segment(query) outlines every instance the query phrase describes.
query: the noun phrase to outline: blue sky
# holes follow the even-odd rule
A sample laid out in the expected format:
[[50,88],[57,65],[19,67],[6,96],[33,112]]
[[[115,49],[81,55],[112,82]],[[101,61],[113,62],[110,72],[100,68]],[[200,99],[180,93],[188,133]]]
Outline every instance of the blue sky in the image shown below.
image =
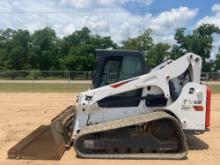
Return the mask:
[[[173,36],[177,27],[186,27],[189,32],[203,23],[212,23],[219,27],[220,27],[220,0],[9,0],[0,0],[0,29],[12,28],[15,29],[21,28],[30,30],[32,32],[43,27],[48,26],[56,30],[57,34],[61,37],[69,34],[85,26],[89,27],[94,34],[99,34],[103,36],[111,35],[113,40],[118,43],[128,38],[137,36],[140,32],[147,28],[151,28],[153,37],[156,42],[166,42],[173,43],[174,41]],[[214,45],[216,50],[220,43],[219,36],[215,36],[215,40]]]
[[156,0],[152,1],[151,5],[147,6],[144,5],[144,0],[143,3],[137,3],[133,1],[134,2],[128,2],[125,4],[124,5],[125,8],[132,12],[142,15],[146,12],[150,12],[154,15],[156,15],[159,13],[169,10],[173,8],[177,8],[181,6],[186,6],[190,8],[198,8],[199,10],[198,14],[192,22],[193,23],[194,23],[203,17],[207,15],[211,15],[212,13],[212,9],[211,11],[212,6],[216,4],[220,4],[220,1],[218,0]]

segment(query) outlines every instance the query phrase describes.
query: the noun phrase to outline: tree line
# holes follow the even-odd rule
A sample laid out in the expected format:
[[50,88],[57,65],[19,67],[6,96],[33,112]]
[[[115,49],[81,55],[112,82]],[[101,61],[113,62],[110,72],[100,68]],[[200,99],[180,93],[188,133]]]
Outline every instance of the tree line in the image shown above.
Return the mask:
[[19,29],[17,30],[10,29],[0,30],[0,70],[62,70],[85,71],[93,70],[96,61],[95,58],[95,49],[119,49],[138,50],[144,53],[147,66],[151,68],[157,65],[167,59],[176,59],[186,53],[191,52],[195,53],[201,56],[203,60],[203,71],[220,71],[220,47],[215,59],[210,58],[213,47],[213,35],[217,35],[220,33],[220,29],[214,25],[208,24],[203,24],[197,28],[191,33],[186,33],[187,28],[177,28],[174,36],[175,44],[171,45],[167,43],[154,43],[152,36],[152,30],[147,29],[134,38],[130,38],[118,44],[113,41],[110,36],[104,37],[92,34],[90,30],[86,27],[76,31],[69,35],[61,38],[57,36],[54,30],[48,27],[38,30],[31,34],[28,30]]

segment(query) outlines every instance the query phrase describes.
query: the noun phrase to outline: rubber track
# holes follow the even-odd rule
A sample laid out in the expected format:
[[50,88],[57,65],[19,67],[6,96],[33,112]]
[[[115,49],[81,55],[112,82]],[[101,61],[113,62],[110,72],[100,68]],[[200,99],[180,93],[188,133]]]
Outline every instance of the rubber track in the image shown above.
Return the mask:
[[[95,158],[100,159],[182,159],[186,157],[188,150],[185,134],[184,134],[182,129],[178,121],[172,116],[165,112],[161,111],[156,111],[158,112],[154,112],[137,116],[133,117],[130,117],[123,119],[116,120],[99,124],[95,125],[88,126],[82,129],[78,135],[77,136],[74,142],[74,148],[78,156],[82,158],[87,158],[91,159]],[[182,144],[181,151],[177,153],[150,153],[130,154],[119,154],[121,153],[114,154],[110,154],[102,153],[95,154],[88,153],[90,154],[83,153],[78,150],[77,145],[78,140],[83,136],[104,131],[108,131],[111,130],[130,126],[135,125],[146,123],[152,121],[159,120],[162,119],[171,119],[179,131],[180,140]]]

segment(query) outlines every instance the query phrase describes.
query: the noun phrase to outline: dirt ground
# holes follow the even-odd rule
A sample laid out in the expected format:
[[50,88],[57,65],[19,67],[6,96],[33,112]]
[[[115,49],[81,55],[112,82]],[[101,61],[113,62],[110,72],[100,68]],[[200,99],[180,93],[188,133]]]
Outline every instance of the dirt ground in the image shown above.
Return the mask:
[[190,137],[188,141],[189,145],[189,151],[188,156],[186,160],[114,160],[100,160],[80,159],[75,157],[74,149],[71,149],[65,153],[63,157],[60,161],[45,161],[23,160],[11,160],[7,159],[7,150],[15,144],[22,138],[28,134],[37,127],[41,124],[45,124],[49,123],[50,119],[60,112],[62,110],[69,105],[73,104],[75,99],[74,94],[66,93],[0,93],[0,164],[2,165],[13,164],[17,165],[30,164],[34,164],[38,165],[49,164],[68,165],[66,164],[77,165],[83,165],[87,164],[92,165],[104,165],[102,164],[111,165],[119,164],[122,165],[136,165],[149,164],[147,165],[155,164],[153,165],[160,164],[166,165],[177,164],[186,164],[190,165],[195,164],[201,165],[210,164],[219,164],[220,160],[220,94],[212,96],[212,112],[211,116],[212,120],[211,131],[202,135],[195,137]]

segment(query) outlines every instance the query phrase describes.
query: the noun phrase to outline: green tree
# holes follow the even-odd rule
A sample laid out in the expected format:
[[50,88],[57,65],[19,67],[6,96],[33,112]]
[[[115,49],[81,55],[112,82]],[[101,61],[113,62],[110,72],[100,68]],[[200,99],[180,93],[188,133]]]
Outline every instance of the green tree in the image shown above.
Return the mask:
[[214,62],[214,71],[218,71],[219,73],[220,69],[220,46],[219,48],[219,52],[217,53],[216,58]]
[[148,29],[146,30],[138,36],[134,38],[128,38],[128,40],[122,42],[122,48],[124,49],[133,50],[137,50],[145,53],[146,56],[147,54],[152,47],[153,45],[153,40],[151,36],[151,31],[152,30]]
[[22,30],[20,29],[16,31],[15,30],[7,29],[5,31],[1,31],[0,34],[0,39],[1,59],[4,60],[3,64],[2,64],[4,67],[4,69],[14,69],[19,70],[23,69],[27,61],[26,58],[27,60],[28,42],[29,44],[30,35],[28,31],[26,30]]
[[57,70],[61,69],[82,70],[87,70],[92,69],[95,62],[95,49],[114,49],[118,47],[111,39],[111,37],[104,37],[97,35],[93,35],[90,30],[86,27],[76,31],[70,35],[63,38],[58,38],[54,30],[46,26],[45,28],[35,31],[31,36],[27,30],[18,29],[20,30],[5,29],[7,30],[0,30],[0,69],[5,70],[9,69],[12,70],[30,69],[39,70]]
[[67,56],[61,59],[61,63],[63,64],[65,69],[69,70],[80,71],[91,71],[93,69],[95,62],[95,58],[92,56],[80,56],[71,55]]
[[126,41],[123,41],[122,44],[122,48],[124,49],[133,50],[137,50],[143,52],[145,55],[147,67],[152,68],[156,66],[161,63],[169,57],[170,55],[169,51],[170,47],[168,44],[160,43],[154,44],[151,35],[151,31],[152,30],[148,29],[146,30],[138,36],[134,38],[130,38]]
[[31,36],[31,40],[28,53],[29,64],[34,67],[31,69],[48,70],[52,70],[57,68],[58,62],[58,58],[57,54],[58,50],[56,43],[57,43],[57,39],[56,34],[54,30],[48,27],[45,28],[34,32],[35,33]]
[[9,69],[18,70],[22,70],[24,65],[25,57],[24,55],[25,53],[24,47],[23,49],[21,46],[14,46],[16,47],[12,48],[9,54],[9,58],[8,61],[9,65]]
[[59,55],[61,66],[61,68],[71,70],[92,70],[94,66],[95,62],[95,49],[109,49],[113,48],[113,49],[117,48],[117,44],[114,43],[111,39],[111,37],[102,37],[98,35],[92,35],[90,30],[86,27],[85,27],[80,30],[76,31],[70,35],[66,37],[62,38],[64,39],[60,41]]
[[162,43],[159,43],[153,46],[152,47],[149,51],[146,57],[146,62],[148,67],[152,68],[165,61],[170,55],[169,48],[170,50],[170,45]]
[[175,39],[177,42],[177,44],[173,46],[172,56],[176,58],[182,55],[187,52],[192,52],[197,54],[201,56],[203,61],[203,71],[211,71],[210,62],[209,58],[213,47],[212,48],[213,38],[213,34],[218,33],[220,33],[220,29],[214,25],[208,24],[204,24],[200,26],[197,29],[193,30],[192,34],[185,34],[185,28],[179,28],[176,30]]
[[12,39],[13,36],[16,31],[9,28],[5,30],[0,30],[0,47],[4,47],[2,46],[6,47],[6,43],[11,39]]
[[7,65],[8,67],[7,60],[7,53],[6,49],[2,48],[0,48],[0,70],[7,70]]
[[63,39],[60,44],[60,56],[73,55],[94,55],[94,50],[97,48],[102,49],[117,48],[117,44],[114,43],[111,39],[111,37],[102,37],[98,35],[92,35],[90,30],[86,27],[85,27],[80,30],[75,31],[75,32],[68,36],[63,38]]

